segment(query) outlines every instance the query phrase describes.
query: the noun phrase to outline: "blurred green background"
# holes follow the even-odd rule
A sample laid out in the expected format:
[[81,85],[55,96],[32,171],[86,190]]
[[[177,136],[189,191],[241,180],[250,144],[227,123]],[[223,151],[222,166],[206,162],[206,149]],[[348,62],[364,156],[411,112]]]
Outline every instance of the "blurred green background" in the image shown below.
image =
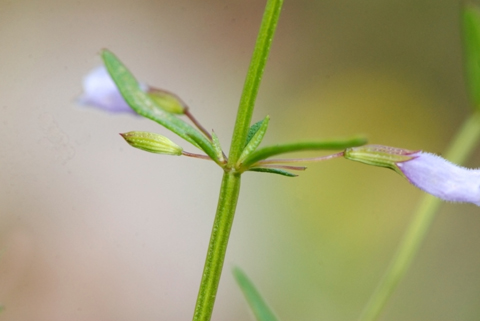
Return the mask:
[[[6,308],[0,320],[16,321],[159,320],[189,320],[192,314],[216,206],[221,172],[213,163],[151,154],[130,148],[117,134],[135,129],[162,133],[192,152],[191,147],[151,121],[126,115],[112,115],[75,104],[84,74],[100,63],[99,50],[107,47],[119,56],[141,81],[176,92],[187,102],[204,126],[215,130],[227,150],[242,87],[265,1],[43,0],[0,0],[0,137],[0,249],[0,301]],[[441,153],[470,111],[463,75],[459,22],[460,0],[327,0],[286,0],[258,99],[254,120],[272,116],[264,143],[366,134],[372,143]],[[296,179],[246,172],[213,320],[253,320],[229,270],[237,264],[252,278],[282,320],[356,320],[385,269],[423,194],[393,172],[340,159],[312,165]],[[480,214],[476,206],[445,203],[416,261],[388,305],[380,320],[480,320]],[[477,151],[467,165],[478,168],[480,155]]]

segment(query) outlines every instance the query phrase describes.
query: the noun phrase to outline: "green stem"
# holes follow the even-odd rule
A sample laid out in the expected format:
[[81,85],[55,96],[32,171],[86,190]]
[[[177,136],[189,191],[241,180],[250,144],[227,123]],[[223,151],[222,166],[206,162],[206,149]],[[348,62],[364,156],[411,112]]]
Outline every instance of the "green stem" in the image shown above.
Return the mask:
[[[427,194],[422,199],[411,223],[398,249],[387,270],[368,303],[359,319],[362,321],[372,321],[377,319],[382,311],[387,301],[396,288],[400,280],[404,277],[428,232],[433,222],[436,213],[441,203],[441,200],[432,196]],[[459,131],[445,154],[445,158],[457,164],[461,164],[465,162],[479,142],[480,136],[480,112],[476,112],[468,118]]]
[[235,169],[235,165],[244,147],[253,111],[256,98],[273,37],[277,24],[283,0],[268,0],[250,65],[245,82],[240,102],[233,134],[228,165],[224,167],[225,171],[222,182],[215,220],[212,231],[207,255],[193,318],[194,321],[209,321],[212,314],[221,274],[240,189],[240,173]]
[[242,94],[238,109],[236,121],[231,144],[229,159],[229,165],[233,167],[237,162],[240,155],[244,147],[254,108],[255,102],[262,77],[279,17],[283,0],[268,0],[252,57],[244,85]]
[[225,256],[231,229],[233,221],[240,188],[240,175],[226,172],[223,176],[216,215],[212,231],[208,250],[196,305],[193,320],[196,321],[206,321],[210,320],[212,314]]

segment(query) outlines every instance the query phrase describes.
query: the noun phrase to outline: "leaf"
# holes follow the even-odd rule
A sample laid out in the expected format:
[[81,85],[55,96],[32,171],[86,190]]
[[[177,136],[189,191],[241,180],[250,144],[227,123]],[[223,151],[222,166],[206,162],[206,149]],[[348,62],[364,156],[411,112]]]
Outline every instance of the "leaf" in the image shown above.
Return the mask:
[[247,301],[249,305],[257,320],[258,321],[276,321],[278,320],[272,311],[265,302],[256,288],[252,282],[240,268],[236,267],[233,270],[233,274]]
[[217,153],[215,149],[212,144],[207,139],[203,140],[199,139],[199,137],[191,135],[188,133],[187,135],[197,143],[204,152],[213,160],[218,164],[221,165],[221,162],[217,155]]
[[246,138],[245,146],[247,145],[256,133],[260,128],[264,120],[262,120],[257,122],[250,127],[248,132],[247,135],[247,140]]
[[462,20],[464,56],[464,60],[467,84],[470,96],[476,108],[480,108],[480,11],[477,6],[470,4],[464,6],[462,13]]
[[277,174],[289,177],[297,177],[298,175],[282,170],[278,169],[271,168],[256,167],[248,169],[248,171],[263,172],[268,173]]
[[352,147],[363,145],[368,141],[362,137],[355,137],[348,139],[334,139],[325,141],[301,142],[282,144],[280,144],[264,147],[250,154],[243,163],[243,166],[248,167],[261,160],[263,160],[276,155],[293,152],[313,150],[341,150]]
[[268,127],[269,120],[269,116],[266,116],[264,120],[262,122],[260,126],[253,136],[246,145],[243,150],[238,160],[238,164],[241,164],[249,155],[255,151],[262,141]]
[[[144,92],[139,87],[138,82],[118,58],[111,52],[106,49],[102,51],[102,58],[109,73],[128,105],[139,114],[158,123],[197,147],[203,150],[202,146],[209,146],[213,149],[209,140],[189,124],[169,113],[157,107],[156,103]],[[202,142],[201,145],[197,142]],[[207,154],[208,152],[204,150]]]
[[222,148],[221,147],[219,139],[215,132],[212,129],[212,140],[214,149],[217,157],[220,161],[224,161],[223,152]]

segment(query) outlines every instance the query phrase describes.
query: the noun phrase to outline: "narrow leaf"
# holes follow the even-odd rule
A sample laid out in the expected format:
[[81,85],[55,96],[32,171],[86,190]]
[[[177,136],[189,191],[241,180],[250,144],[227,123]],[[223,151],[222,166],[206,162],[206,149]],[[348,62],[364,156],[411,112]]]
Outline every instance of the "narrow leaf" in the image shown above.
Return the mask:
[[262,141],[268,127],[269,120],[269,116],[266,116],[264,120],[262,122],[259,128],[250,140],[243,150],[238,160],[238,164],[240,164],[250,155],[255,151]]
[[251,168],[247,170],[249,171],[262,172],[267,173],[278,174],[283,176],[292,177],[297,177],[298,175],[288,172],[284,170],[276,169],[272,168],[256,167],[255,168]]
[[278,320],[272,311],[268,306],[252,282],[240,268],[236,267],[233,270],[233,274],[247,301],[249,305],[257,320],[258,321],[276,321]]
[[464,60],[467,83],[469,93],[475,108],[480,108],[480,12],[479,8],[471,4],[464,6],[462,14],[463,39],[464,53]]
[[105,48],[102,52],[102,57],[106,67],[110,75],[114,81],[123,97],[130,107],[136,111],[137,113],[158,123],[197,147],[201,148],[197,141],[202,141],[202,145],[210,145],[208,140],[192,126],[170,113],[164,111],[157,107],[156,103],[144,92],[140,89],[137,81],[134,77],[117,57]]
[[247,137],[245,145],[246,146],[257,132],[260,128],[264,120],[261,120],[252,125],[249,129],[248,134],[247,132]]
[[203,140],[201,139],[197,136],[190,135],[190,133],[186,134],[205,152],[208,156],[218,164],[221,165],[221,162],[217,155],[217,153],[212,143],[209,141],[205,139]]
[[335,139],[326,141],[310,142],[300,142],[284,144],[280,144],[264,147],[253,152],[247,157],[243,163],[243,166],[248,167],[261,160],[263,160],[276,155],[293,152],[316,150],[342,150],[351,147],[364,145],[367,141],[364,137],[355,137],[348,139]]
[[217,156],[217,157],[220,161],[224,161],[223,152],[222,148],[221,147],[219,139],[215,132],[212,129],[212,139],[213,147]]

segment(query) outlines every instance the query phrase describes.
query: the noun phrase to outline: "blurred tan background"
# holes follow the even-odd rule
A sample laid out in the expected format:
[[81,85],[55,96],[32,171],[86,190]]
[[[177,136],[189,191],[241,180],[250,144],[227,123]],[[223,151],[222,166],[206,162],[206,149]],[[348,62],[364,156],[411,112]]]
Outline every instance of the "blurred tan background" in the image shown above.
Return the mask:
[[[213,163],[144,153],[129,147],[117,134],[135,129],[163,133],[190,151],[195,151],[154,122],[126,115],[114,115],[74,104],[81,91],[81,78],[100,62],[98,51],[107,47],[117,54],[141,81],[178,93],[207,128],[214,128],[227,150],[238,102],[265,1],[181,1],[0,0],[0,250],[0,303],[7,307],[0,320],[17,321],[62,321],[191,320],[216,204],[222,172]],[[254,122],[269,114],[272,120],[264,143],[366,134],[373,143],[441,153],[470,111],[462,73],[459,24],[459,0],[326,0],[286,0],[254,116]],[[253,279],[282,320],[355,320],[388,264],[422,194],[393,172],[340,160],[311,165],[300,177],[293,179],[258,173],[245,174],[213,320],[253,320],[244,300],[229,271],[237,264]],[[480,209],[472,205],[444,204],[417,260],[389,303],[381,320],[480,320]],[[479,167],[479,152],[469,160],[470,167]]]

